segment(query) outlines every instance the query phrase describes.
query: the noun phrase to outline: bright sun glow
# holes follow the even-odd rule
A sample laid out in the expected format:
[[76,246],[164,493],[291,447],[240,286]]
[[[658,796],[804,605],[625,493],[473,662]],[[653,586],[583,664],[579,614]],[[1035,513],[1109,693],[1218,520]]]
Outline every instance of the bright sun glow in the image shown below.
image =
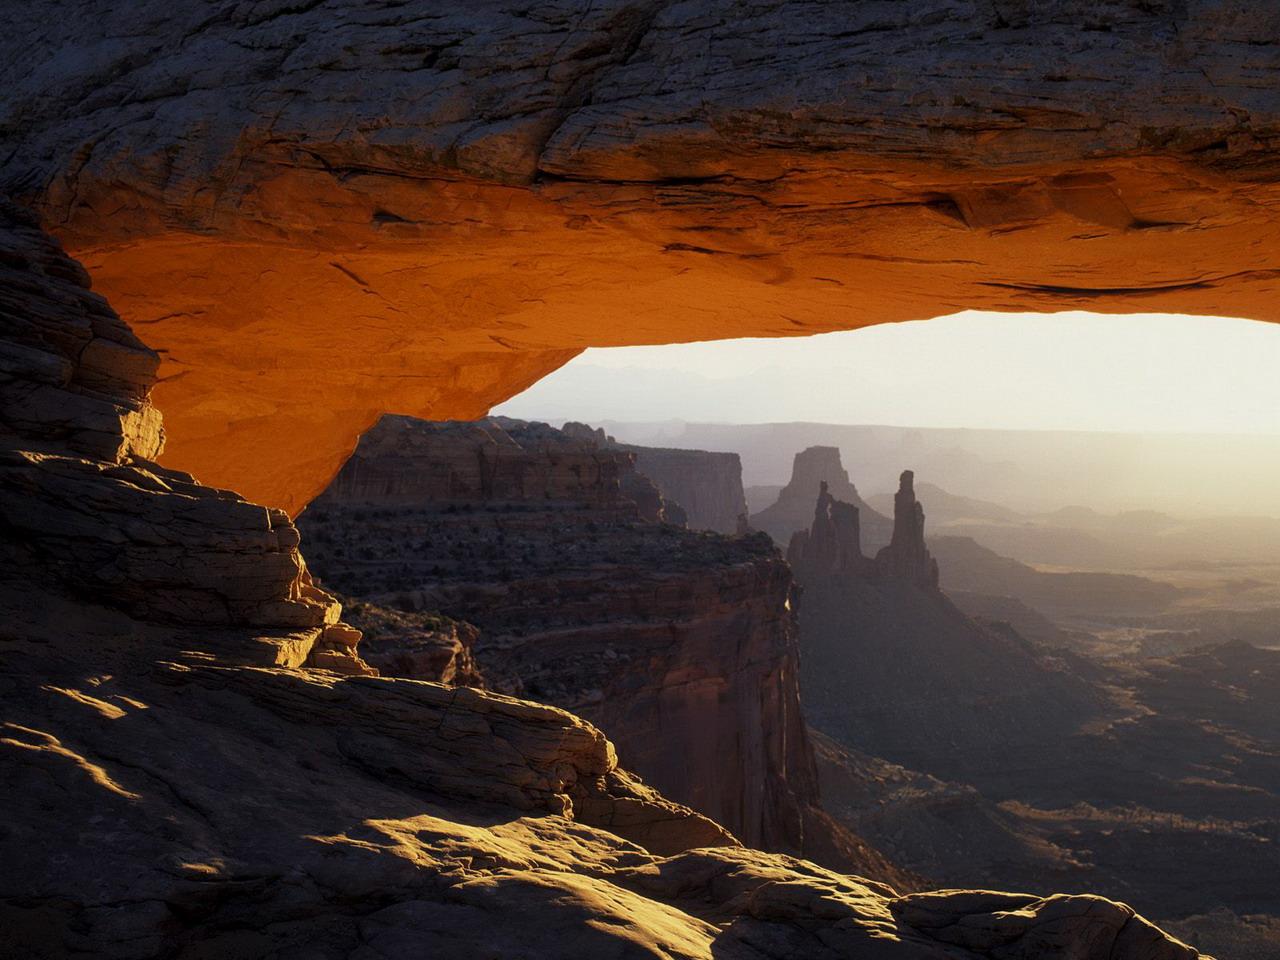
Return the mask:
[[493,412],[517,417],[639,421],[671,419],[747,423],[805,421],[925,426],[1208,433],[1280,433],[1280,328],[1243,319],[1171,315],[1013,314],[970,312],[944,318],[794,339],[749,339],[648,347],[593,349]]

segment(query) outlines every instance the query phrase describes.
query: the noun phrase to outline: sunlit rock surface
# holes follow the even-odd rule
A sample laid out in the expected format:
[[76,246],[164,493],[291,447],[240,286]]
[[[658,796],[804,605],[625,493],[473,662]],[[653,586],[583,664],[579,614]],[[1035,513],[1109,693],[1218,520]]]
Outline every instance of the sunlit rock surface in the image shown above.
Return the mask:
[[557,2],[517,9],[489,0],[443,11],[345,0],[298,4],[141,0],[123,5],[87,0],[75,12],[45,0],[12,6],[1,40],[0,187],[31,202],[164,360],[156,396],[171,425],[165,463],[294,513],[327,484],[362,432],[385,410],[437,419],[478,416],[588,346],[807,333],[946,314],[961,309],[1163,311],[1275,318],[1278,292],[1276,41],[1280,11],[1243,0],[1021,4],[939,0],[906,4]]
[[616,743],[623,763],[672,797],[716,819],[749,845],[829,859],[842,866],[896,876],[892,867],[823,815],[800,702],[790,572],[765,536],[739,538],[688,531],[647,517],[622,492],[640,448],[621,450],[593,431],[499,418],[473,423],[435,423],[388,416],[366,435],[334,481],[299,519],[316,572],[328,588],[402,611],[403,628],[379,623],[372,648],[401,649],[417,631],[414,620],[437,610],[480,628],[469,647],[486,684],[500,691],[556,704],[595,723]]
[[[337,619],[337,604],[307,582],[288,519],[150,464],[161,434],[147,395],[155,359],[85,285],[83,274],[16,210],[0,208],[0,456],[0,525],[5,553],[0,579],[0,779],[6,791],[0,838],[0,953],[7,957],[401,957],[428,952],[478,960],[496,955],[747,958],[795,956],[971,957],[957,942],[1035,947],[1043,956],[1191,960],[1198,955],[1107,900],[959,894],[922,899],[795,860],[742,849],[723,828],[662,796],[617,767],[615,749],[597,729],[562,710],[471,689],[297,667],[325,643],[350,650],[360,636]],[[217,529],[228,567],[210,561],[200,537]],[[278,621],[306,614],[322,625],[282,631]],[[186,577],[192,583],[190,607],[172,607]],[[65,470],[75,489],[51,482]],[[215,616],[209,597],[228,599]]]
[[22,584],[38,582],[151,621],[209,627],[252,626],[268,631],[240,653],[251,661],[296,667],[316,655],[349,672],[368,672],[349,646],[336,645],[340,608],[334,598],[314,587],[298,550],[299,534],[283,511],[247,503],[235,493],[202,486],[189,475],[155,464],[165,439],[160,414],[149,400],[159,358],[140,342],[100,296],[89,290],[89,277],[22,210],[0,201],[0,492],[0,582],[21,594]]

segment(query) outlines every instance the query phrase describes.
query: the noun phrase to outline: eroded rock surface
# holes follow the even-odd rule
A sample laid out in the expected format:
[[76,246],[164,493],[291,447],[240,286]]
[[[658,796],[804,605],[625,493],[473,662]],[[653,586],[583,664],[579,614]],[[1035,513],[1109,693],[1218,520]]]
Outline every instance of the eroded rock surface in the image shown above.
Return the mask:
[[976,309],[1177,312],[1276,319],[1278,277],[1276,41],[1280,12],[1244,1],[987,3],[937,0],[910,4],[561,1],[520,9],[492,0],[444,11],[346,0],[301,4],[139,0],[125,5],[86,0],[73,16],[49,0],[13,9],[1,46],[0,187],[30,201],[165,360],[156,395],[170,422],[166,464],[295,514],[335,473],[362,433],[386,410],[436,419],[476,417],[589,346],[811,333]]
[[[337,603],[309,583],[288,518],[154,465],[160,423],[146,400],[155,357],[134,340],[66,258],[18,212],[0,209],[0,314],[3,566],[0,578],[0,779],[6,790],[0,853],[0,954],[27,957],[399,957],[426,952],[476,959],[497,955],[782,958],[804,949],[836,956],[967,957],[949,931],[990,906],[965,895],[924,911],[881,884],[830,873],[800,861],[743,850],[723,827],[662,796],[618,767],[613,747],[597,729],[561,710],[466,688],[342,673],[368,672],[354,652],[358,631],[337,621]],[[1064,959],[1099,941],[1094,924],[1073,919],[1065,931],[1057,913],[1033,901],[1022,912],[1047,911],[1044,923],[1000,920],[985,943],[1029,942],[1049,930]],[[1106,916],[1118,960],[1193,959],[1197,954],[1162,935],[1135,944],[1125,937],[1138,921],[1119,906],[1095,899],[1091,910]]]
[[564,432],[592,438],[602,446],[611,446],[634,454],[636,473],[651,480],[664,498],[678,504],[684,515],[684,524],[695,530],[708,530],[727,534],[740,533],[740,522],[745,519],[747,508],[743,487],[741,460],[736,453],[657,447],[619,443],[601,428],[592,428],[585,424],[569,422],[563,426]]
[[[411,610],[440,611],[481,629],[471,648],[486,683],[504,692],[551,702],[595,722],[616,743],[624,762],[666,793],[722,822],[746,843],[797,852],[830,852],[832,827],[820,813],[811,755],[800,707],[789,570],[766,539],[700,534],[648,518],[621,494],[620,476],[630,472],[634,452],[615,449],[594,434],[509,420],[442,424],[388,417],[363,438],[354,458],[300,520],[318,576],[341,593]],[[488,485],[468,481],[478,463],[496,462],[494,448],[513,451]]]
[[[790,480],[771,505],[750,517],[751,526],[766,532],[781,546],[789,546],[793,533],[810,529],[815,519],[815,499],[820,499],[824,493],[830,500],[842,502],[856,510],[858,555],[865,549],[873,556],[878,549],[890,544],[895,523],[869,506],[861,497],[842,464],[839,447],[813,446],[795,454]],[[847,540],[850,535],[847,529],[842,535]]]
[[283,510],[253,505],[234,493],[203,486],[191,476],[154,463],[165,443],[161,417],[149,398],[159,360],[89,286],[89,278],[25,212],[6,203],[0,207],[0,463],[0,581],[16,590],[37,581],[129,613],[142,620],[193,626],[253,626],[264,631],[241,655],[256,662],[296,666],[315,656],[346,672],[369,672],[338,624],[340,607],[333,597],[314,587],[298,550],[299,534]]
[[134,624],[127,639],[89,627],[64,636],[0,635],[1,772],[19,802],[8,806],[0,850],[7,867],[0,882],[0,950],[29,958],[215,955],[397,958],[428,953],[478,960],[496,955],[571,958],[594,955],[752,960],[795,956],[967,960],[1014,944],[1038,957],[1194,960],[1199,954],[1150,929],[1124,907],[1105,901],[954,893],[921,901],[876,883],[831,873],[799,860],[728,846],[679,851],[684,844],[726,842],[724,834],[610,769],[609,745],[596,731],[561,711],[467,690],[407,681],[233,666],[186,658],[145,662],[138,648],[165,642]]

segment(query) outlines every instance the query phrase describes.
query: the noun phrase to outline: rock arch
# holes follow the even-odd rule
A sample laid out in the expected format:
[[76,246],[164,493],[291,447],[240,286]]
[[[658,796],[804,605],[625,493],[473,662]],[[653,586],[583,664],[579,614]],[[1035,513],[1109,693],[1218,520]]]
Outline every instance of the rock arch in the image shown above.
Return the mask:
[[430,417],[475,417],[590,346],[747,336],[798,335],[950,313],[961,309],[1159,311],[1280,319],[1280,205],[1275,68],[1280,12],[1235,0],[1175,4],[1078,2],[772,5],[613,3],[539,5],[536,14],[494,9],[426,16],[344,0],[313,4],[208,6],[167,2],[102,6],[95,18],[49,18],[46,4],[28,4],[4,39],[3,78],[16,91],[0,124],[0,187],[34,206],[116,308],[164,358],[154,396],[168,419],[166,463],[295,513],[329,480],[365,428],[384,410]]

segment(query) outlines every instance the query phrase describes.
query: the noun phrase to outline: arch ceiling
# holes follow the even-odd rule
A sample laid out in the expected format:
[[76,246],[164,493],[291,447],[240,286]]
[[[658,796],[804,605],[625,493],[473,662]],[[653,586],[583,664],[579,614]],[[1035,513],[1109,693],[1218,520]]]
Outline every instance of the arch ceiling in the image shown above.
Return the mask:
[[1246,2],[866,3],[538,3],[523,10],[484,1],[439,14],[431,5],[140,2],[90,5],[94,16],[50,18],[47,3],[25,4],[1,42],[0,76],[13,90],[0,123],[0,188],[34,206],[119,312],[164,358],[154,398],[167,417],[166,464],[294,512],[323,487],[377,415],[389,411],[436,418],[476,417],[590,346],[812,333],[977,310],[1195,313],[1280,320],[1279,11]]

